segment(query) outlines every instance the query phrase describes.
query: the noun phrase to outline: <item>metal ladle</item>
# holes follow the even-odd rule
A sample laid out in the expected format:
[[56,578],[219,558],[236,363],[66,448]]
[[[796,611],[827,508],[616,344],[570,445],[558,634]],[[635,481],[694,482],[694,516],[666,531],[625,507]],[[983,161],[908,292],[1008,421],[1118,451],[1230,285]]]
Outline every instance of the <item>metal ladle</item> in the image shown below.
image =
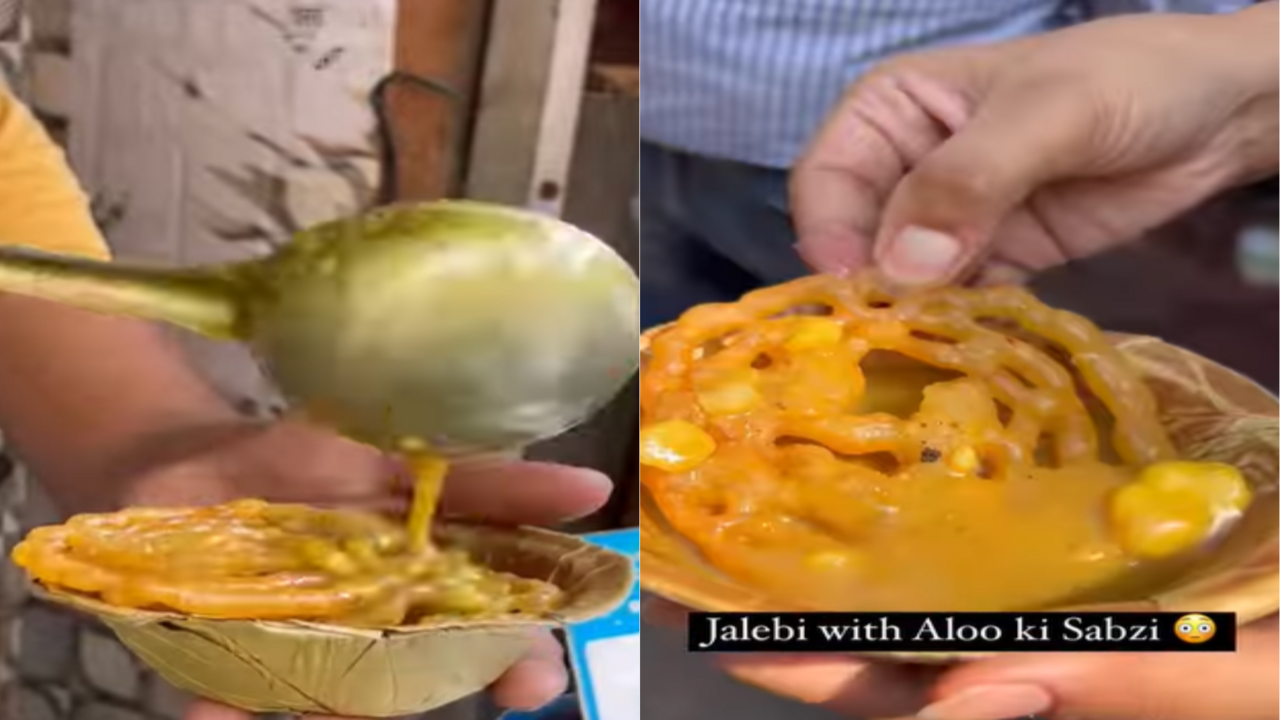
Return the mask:
[[559,434],[590,416],[621,389],[638,367],[638,278],[628,264],[602,241],[562,221],[530,212],[466,200],[382,208],[361,217],[335,221],[301,232],[279,250],[263,259],[197,269],[154,269],[50,255],[17,248],[0,248],[0,291],[38,297],[92,311],[163,321],[209,337],[247,342],[286,398],[306,414],[356,439],[391,450],[413,443],[446,455],[513,449]]

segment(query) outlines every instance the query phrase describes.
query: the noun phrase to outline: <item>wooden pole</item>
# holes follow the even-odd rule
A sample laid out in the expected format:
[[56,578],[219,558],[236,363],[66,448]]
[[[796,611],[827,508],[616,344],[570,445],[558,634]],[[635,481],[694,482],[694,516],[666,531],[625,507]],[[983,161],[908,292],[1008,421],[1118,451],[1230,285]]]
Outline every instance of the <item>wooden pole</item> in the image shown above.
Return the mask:
[[400,0],[398,5],[394,64],[398,73],[425,79],[451,88],[457,95],[454,100],[408,82],[394,83],[387,91],[388,118],[396,149],[396,200],[431,200],[456,194],[455,179],[464,171],[459,165],[468,139],[469,113],[485,29],[488,2],[481,0]]

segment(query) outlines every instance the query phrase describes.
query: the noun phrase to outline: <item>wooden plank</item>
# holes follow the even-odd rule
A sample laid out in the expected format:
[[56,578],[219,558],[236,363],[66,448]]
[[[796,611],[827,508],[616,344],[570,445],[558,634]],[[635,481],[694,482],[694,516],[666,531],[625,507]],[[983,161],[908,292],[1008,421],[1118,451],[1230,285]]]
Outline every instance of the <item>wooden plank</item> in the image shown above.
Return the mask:
[[559,0],[547,89],[542,102],[542,114],[535,149],[531,179],[525,202],[527,206],[552,215],[562,215],[566,188],[571,166],[586,80],[594,27],[596,0]]
[[478,103],[478,113],[473,124],[464,195],[476,199],[522,206],[527,197],[532,174],[544,99],[549,82],[556,23],[556,10],[560,0],[494,0],[490,15],[488,38]]
[[486,13],[486,3],[473,0],[400,0],[397,7],[395,65],[399,73],[433,81],[453,90],[457,97],[451,98],[409,82],[395,82],[387,91],[390,127],[396,150],[396,199],[415,200],[436,199],[455,194],[459,189],[466,138],[467,113],[476,76]]
[[637,224],[632,211],[632,201],[638,190],[639,164],[639,97],[616,93],[593,93],[585,94],[573,161],[570,172],[564,214],[565,219],[599,236],[618,251],[638,270],[639,265]]

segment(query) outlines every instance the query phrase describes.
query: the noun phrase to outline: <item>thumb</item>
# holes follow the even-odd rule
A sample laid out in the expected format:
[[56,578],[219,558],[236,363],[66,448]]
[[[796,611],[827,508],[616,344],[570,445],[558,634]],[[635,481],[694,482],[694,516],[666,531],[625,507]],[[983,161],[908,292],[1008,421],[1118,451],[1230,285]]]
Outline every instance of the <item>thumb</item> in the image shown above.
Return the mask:
[[930,720],[991,720],[1031,714],[1055,718],[1088,718],[1092,720],[1275,720],[1275,678],[1278,670],[1276,625],[1273,619],[1241,631],[1237,653],[1135,654],[1051,654],[1020,657],[1010,656],[964,665],[948,673],[936,686],[934,696],[940,699],[919,715]]
[[997,229],[1013,209],[1044,184],[1068,175],[1080,165],[1090,131],[1090,114],[1076,93],[1013,88],[994,92],[980,103],[971,119],[917,163],[890,194],[875,241],[873,260],[889,282],[905,286],[933,286],[955,281],[977,266]]

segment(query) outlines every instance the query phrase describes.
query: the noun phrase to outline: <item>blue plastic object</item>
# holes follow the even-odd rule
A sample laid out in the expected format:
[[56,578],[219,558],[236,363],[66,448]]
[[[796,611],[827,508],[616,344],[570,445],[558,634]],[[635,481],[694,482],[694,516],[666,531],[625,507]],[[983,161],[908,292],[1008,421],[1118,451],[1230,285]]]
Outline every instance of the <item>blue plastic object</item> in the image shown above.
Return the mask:
[[544,707],[530,711],[507,711],[500,716],[498,720],[583,720],[580,710],[580,702],[577,694],[567,694],[561,696]]
[[583,539],[630,557],[638,574],[628,600],[611,613],[596,619],[567,626],[566,638],[580,702],[582,720],[640,720],[640,592],[638,580],[639,528],[631,528],[585,535]]

